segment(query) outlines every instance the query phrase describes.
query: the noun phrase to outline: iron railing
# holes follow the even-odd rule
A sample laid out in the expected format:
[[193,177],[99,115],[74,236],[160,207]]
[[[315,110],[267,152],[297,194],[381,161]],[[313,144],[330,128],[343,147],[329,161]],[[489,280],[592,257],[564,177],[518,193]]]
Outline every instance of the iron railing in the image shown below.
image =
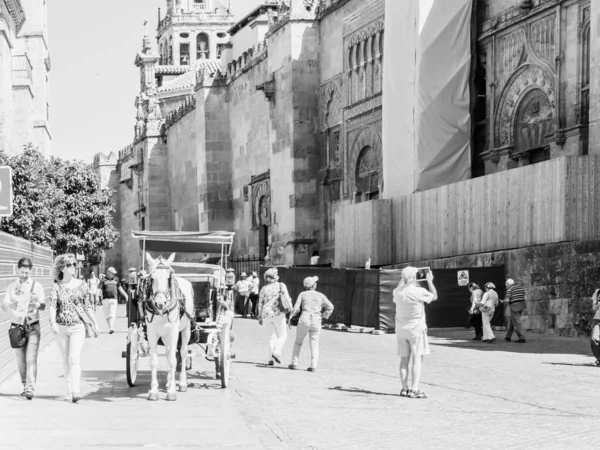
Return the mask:
[[249,276],[254,271],[258,273],[260,266],[264,264],[264,257],[257,255],[233,255],[228,258],[228,266],[234,269],[236,276],[237,280],[243,271]]

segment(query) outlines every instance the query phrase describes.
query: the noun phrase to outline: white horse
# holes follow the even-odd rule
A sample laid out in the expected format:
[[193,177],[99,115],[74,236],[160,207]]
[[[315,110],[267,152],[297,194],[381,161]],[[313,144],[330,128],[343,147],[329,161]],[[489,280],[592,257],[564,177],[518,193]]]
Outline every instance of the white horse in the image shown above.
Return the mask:
[[[160,337],[164,345],[169,369],[166,383],[167,401],[176,401],[176,353],[179,334],[181,333],[181,346],[180,353],[182,361],[179,382],[179,392],[187,392],[187,386],[186,362],[188,355],[188,345],[191,333],[190,319],[193,313],[193,290],[190,282],[180,277],[175,277],[171,265],[175,257],[175,252],[166,260],[161,257],[154,259],[148,252],[146,256],[149,263],[148,287],[145,293],[144,315],[147,326],[147,337],[150,348],[150,363],[152,375],[151,388],[147,399],[153,401],[158,400],[158,382],[157,378],[158,360],[158,341]],[[183,315],[181,308],[182,303],[184,307]]]

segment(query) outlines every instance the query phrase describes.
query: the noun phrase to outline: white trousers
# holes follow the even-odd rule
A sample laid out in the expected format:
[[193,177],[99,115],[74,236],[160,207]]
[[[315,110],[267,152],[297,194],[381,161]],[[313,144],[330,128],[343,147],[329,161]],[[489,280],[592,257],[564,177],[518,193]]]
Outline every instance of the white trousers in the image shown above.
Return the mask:
[[114,330],[114,325],[117,313],[118,299],[103,299],[103,308],[106,319],[108,324],[109,330]]
[[292,364],[297,366],[303,342],[308,333],[309,337],[311,354],[311,362],[310,366],[316,370],[319,356],[319,338],[321,330],[321,323],[309,325],[303,322],[299,322],[296,333],[296,337],[293,352]]
[[64,377],[67,391],[67,395],[80,394],[81,362],[81,356],[85,340],[85,327],[82,323],[69,326],[59,325],[59,331],[56,340],[60,350],[63,359]]
[[491,327],[491,323],[490,322],[493,317],[495,309],[493,309],[486,311],[481,312],[482,317],[483,340],[491,340],[496,338]]
[[285,314],[279,314],[279,315],[265,319],[263,322],[269,336],[269,351],[268,360],[272,359],[271,355],[275,354],[281,356],[283,348],[287,338],[287,324]]

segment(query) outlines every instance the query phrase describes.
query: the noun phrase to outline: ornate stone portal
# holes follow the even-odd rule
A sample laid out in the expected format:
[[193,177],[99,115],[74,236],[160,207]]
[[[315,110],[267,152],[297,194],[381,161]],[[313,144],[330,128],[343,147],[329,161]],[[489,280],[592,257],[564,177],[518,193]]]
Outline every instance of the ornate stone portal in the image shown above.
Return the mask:
[[253,176],[251,182],[251,195],[252,217],[252,229],[255,230],[262,226],[270,226],[271,222],[271,202],[270,179],[270,172],[266,172],[257,176]]
[[369,194],[381,191],[382,187],[382,179],[380,174],[382,173],[382,142],[381,137],[377,131],[372,127],[368,126],[361,131],[353,144],[349,153],[349,165],[346,179],[348,183],[349,192],[355,194]]

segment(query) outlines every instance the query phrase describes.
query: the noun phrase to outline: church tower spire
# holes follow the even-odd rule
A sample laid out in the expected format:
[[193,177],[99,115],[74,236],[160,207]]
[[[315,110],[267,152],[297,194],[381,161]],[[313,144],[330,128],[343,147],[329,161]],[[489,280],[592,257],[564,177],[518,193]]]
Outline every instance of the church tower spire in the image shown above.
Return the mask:
[[216,59],[220,57],[221,48],[228,40],[227,30],[234,24],[234,18],[229,9],[229,0],[167,0],[167,15],[159,21],[157,32],[157,38],[161,65],[186,66],[194,65],[197,60],[204,59]]

